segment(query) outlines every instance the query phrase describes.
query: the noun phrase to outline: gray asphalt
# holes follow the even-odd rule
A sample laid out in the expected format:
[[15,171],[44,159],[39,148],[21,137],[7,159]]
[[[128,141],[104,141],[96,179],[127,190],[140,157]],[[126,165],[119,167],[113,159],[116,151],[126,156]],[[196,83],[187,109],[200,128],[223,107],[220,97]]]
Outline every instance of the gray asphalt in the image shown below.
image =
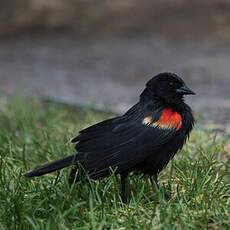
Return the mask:
[[202,114],[204,119],[224,123],[230,123],[230,78],[229,74],[230,62],[230,47],[227,42],[213,41],[168,41],[159,37],[145,38],[126,38],[118,39],[108,38],[92,40],[80,40],[75,37],[68,36],[32,37],[21,36],[17,39],[0,41],[0,91],[9,94],[20,93],[27,95],[44,98],[76,105],[88,105],[102,109],[107,109],[119,113],[123,112],[136,101],[147,80],[159,72],[166,71],[172,71],[178,73],[197,94],[197,96],[192,96],[188,100],[197,114]]

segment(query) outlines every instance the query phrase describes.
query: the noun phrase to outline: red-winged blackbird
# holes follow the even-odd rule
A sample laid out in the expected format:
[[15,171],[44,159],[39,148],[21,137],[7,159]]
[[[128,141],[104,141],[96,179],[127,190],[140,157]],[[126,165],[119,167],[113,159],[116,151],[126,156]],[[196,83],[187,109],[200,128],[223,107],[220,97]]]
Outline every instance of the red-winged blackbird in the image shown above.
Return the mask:
[[[189,94],[194,94],[194,92],[188,88],[180,77],[173,73],[160,73],[147,82],[146,87],[140,96],[140,101],[127,111],[124,115],[112,118],[91,126],[79,132],[79,135],[72,140],[75,144],[76,153],[67,157],[41,166],[25,174],[28,177],[35,177],[58,170],[71,165],[81,165],[88,174],[89,178],[94,179],[98,179],[106,177],[110,175],[111,171],[121,175],[122,195],[122,200],[126,202],[126,178],[130,172],[137,172],[149,175],[151,180],[157,182],[157,176],[160,172],[183,145],[188,137],[190,132],[193,128],[194,120],[190,107],[184,101],[184,95]],[[77,168],[73,168],[70,179],[74,177],[77,172]]]

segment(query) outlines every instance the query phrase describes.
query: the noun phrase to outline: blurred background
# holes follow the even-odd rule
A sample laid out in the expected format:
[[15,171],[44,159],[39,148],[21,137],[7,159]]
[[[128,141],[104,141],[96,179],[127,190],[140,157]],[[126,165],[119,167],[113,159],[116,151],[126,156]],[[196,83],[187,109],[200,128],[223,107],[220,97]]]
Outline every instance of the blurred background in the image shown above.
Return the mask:
[[159,1],[141,0],[118,0],[114,1],[102,0],[4,0],[0,0],[0,92],[4,95],[20,94],[73,105],[89,105],[99,109],[106,109],[118,113],[124,112],[131,105],[137,101],[146,81],[159,72],[166,71],[177,72],[198,95],[187,99],[197,114],[201,114],[205,121],[213,121],[224,125],[230,129],[230,76],[229,72],[230,64],[230,0],[163,0]]

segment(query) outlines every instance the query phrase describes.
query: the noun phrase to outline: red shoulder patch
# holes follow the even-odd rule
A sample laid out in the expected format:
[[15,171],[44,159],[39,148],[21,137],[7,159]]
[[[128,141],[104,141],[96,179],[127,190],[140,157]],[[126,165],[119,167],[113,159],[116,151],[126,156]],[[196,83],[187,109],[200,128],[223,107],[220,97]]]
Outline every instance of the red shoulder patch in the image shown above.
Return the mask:
[[154,121],[152,117],[153,116],[148,116],[143,119],[143,124],[145,125],[162,128],[163,129],[175,129],[178,131],[182,126],[182,118],[180,114],[174,111],[170,108],[168,107],[163,110],[159,119],[160,120]]
[[157,126],[161,128],[167,129],[169,128],[173,128],[177,130],[179,130],[181,128],[182,124],[182,118],[180,114],[174,111],[170,108],[165,108],[162,112],[162,113],[158,121],[156,121],[151,125]]

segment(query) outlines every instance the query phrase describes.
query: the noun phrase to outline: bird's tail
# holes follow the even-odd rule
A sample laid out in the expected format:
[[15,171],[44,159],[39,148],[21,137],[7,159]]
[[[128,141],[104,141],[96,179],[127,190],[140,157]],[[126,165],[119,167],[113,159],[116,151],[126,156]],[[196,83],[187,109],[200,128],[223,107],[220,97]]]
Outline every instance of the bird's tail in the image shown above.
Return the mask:
[[71,155],[61,159],[48,163],[47,163],[36,168],[35,169],[25,173],[24,175],[27,177],[36,177],[41,176],[45,174],[53,172],[57,170],[59,170],[68,166],[73,165],[76,163],[77,159],[77,155],[76,154],[72,154],[74,155]]

